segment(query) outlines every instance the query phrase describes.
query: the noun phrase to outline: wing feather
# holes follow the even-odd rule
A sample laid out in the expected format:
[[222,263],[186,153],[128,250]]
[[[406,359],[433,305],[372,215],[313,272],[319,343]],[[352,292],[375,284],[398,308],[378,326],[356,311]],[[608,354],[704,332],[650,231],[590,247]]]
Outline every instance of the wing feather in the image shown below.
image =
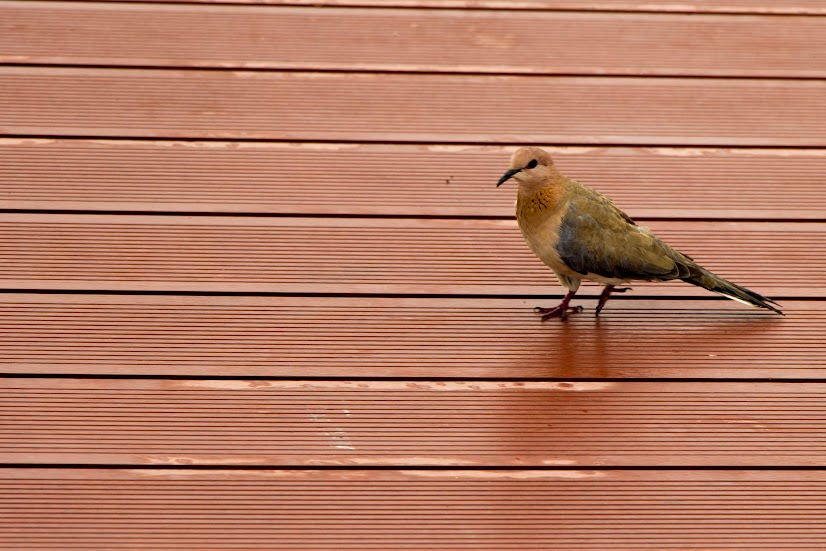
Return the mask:
[[691,276],[697,268],[689,258],[674,250],[647,230],[635,224],[633,220],[611,203],[610,199],[589,188],[575,184],[580,188],[570,201],[561,222],[558,241],[556,249],[560,257],[567,266],[579,274],[596,274],[603,277],[625,280],[658,280],[681,279]]

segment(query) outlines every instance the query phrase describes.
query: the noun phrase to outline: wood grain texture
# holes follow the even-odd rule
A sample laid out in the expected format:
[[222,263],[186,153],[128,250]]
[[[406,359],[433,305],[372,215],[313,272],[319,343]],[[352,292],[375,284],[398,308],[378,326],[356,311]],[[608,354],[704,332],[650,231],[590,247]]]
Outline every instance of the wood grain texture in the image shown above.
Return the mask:
[[[513,187],[492,187],[507,167],[513,148],[374,144],[295,144],[267,143],[0,139],[0,176],[4,208],[25,209],[286,214],[328,215],[333,214],[432,216],[480,216],[513,217]],[[826,150],[551,147],[546,146],[563,172],[603,192],[635,218],[826,219],[826,185]]]
[[3,294],[0,321],[0,372],[23,374],[99,375],[319,377],[522,378],[641,378],[645,377],[734,378],[823,378],[826,368],[826,303],[819,301],[785,301],[786,318],[748,308],[731,301],[646,301],[621,298],[611,301],[598,319],[593,316],[594,300],[579,300],[588,310],[563,322],[542,323],[532,310],[535,305],[555,303],[558,299],[427,299],[312,297],[53,295]]
[[377,141],[477,143],[525,143],[654,145],[826,146],[826,81],[591,77],[474,76],[464,75],[198,71],[4,67],[0,69],[0,133],[29,136],[136,137],[353,141]]
[[[134,290],[281,293],[350,293],[534,295],[560,291],[552,272],[530,252],[513,220],[266,218],[22,214],[1,214],[0,219],[0,286],[10,289]],[[826,286],[820,276],[826,268],[826,223],[692,222],[656,221],[647,225],[659,236],[717,274],[773,298],[826,296]],[[679,281],[659,283],[636,283],[635,296],[714,296],[707,291]],[[597,285],[588,283],[582,294],[595,292]]]
[[822,512],[826,504],[826,478],[822,471],[697,471],[525,470],[315,471],[311,470],[215,471],[146,469],[9,469],[0,471],[0,543],[8,548],[185,549],[582,549],[816,549],[826,546]]
[[[284,0],[187,0],[193,3],[204,3],[312,6],[354,6],[383,7],[394,6],[411,8],[474,9],[518,10],[557,10],[654,12],[703,13],[780,14],[811,15],[826,14],[826,6],[822,0],[740,0],[548,0]],[[172,3],[180,0],[154,0],[155,3]],[[115,2],[129,2],[145,0],[100,0]]]
[[826,464],[825,422],[821,414],[826,385],[770,383],[458,382],[408,381],[377,382],[104,380],[84,379],[8,379],[0,382],[4,398],[0,408],[0,462],[20,464],[204,465],[335,466],[516,466],[533,467],[564,466],[711,467],[821,466]]
[[826,19],[815,17],[697,15],[689,18],[682,15],[504,11],[382,9],[295,7],[259,7],[41,2],[0,2],[0,62],[91,65],[389,71],[619,75],[809,77],[826,77],[826,60],[820,38],[826,34]]
[[[788,14],[826,14],[824,1],[718,0],[259,0],[27,3],[1,1],[0,131],[0,209],[105,210],[114,214],[7,214],[0,216],[0,290],[0,326],[0,512],[0,549],[586,549],[825,549],[826,484],[823,407],[826,379],[826,224],[822,159],[826,150],[826,105],[821,18]],[[560,289],[523,243],[510,214],[513,191],[492,188],[507,162],[508,144],[552,144],[565,172],[612,195],[634,216],[650,216],[652,229],[720,274],[783,301],[786,318],[755,310],[683,285],[641,285],[593,318],[596,287],[583,288],[585,313],[542,324],[531,307],[557,303]],[[622,13],[660,10],[678,12],[781,13],[785,16]],[[191,212],[287,216],[183,216]]]

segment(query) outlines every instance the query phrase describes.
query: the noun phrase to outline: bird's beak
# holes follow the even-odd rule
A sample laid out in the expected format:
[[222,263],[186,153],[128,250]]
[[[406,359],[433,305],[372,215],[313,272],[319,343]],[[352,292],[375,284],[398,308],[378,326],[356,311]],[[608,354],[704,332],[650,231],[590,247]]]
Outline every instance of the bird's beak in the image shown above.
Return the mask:
[[501,177],[497,184],[497,187],[501,186],[502,184],[511,178],[516,174],[522,170],[520,169],[510,169]]

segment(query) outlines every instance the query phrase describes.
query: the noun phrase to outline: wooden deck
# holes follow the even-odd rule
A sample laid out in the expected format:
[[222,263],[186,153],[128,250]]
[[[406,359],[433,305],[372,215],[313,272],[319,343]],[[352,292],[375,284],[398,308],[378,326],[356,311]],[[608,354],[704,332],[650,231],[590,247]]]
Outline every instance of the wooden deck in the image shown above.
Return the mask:
[[[0,548],[9,549],[826,549],[826,139],[826,2],[819,0],[519,0],[230,0],[155,1],[0,2],[0,392]],[[524,244],[512,216],[513,187],[494,188],[515,145],[545,145],[566,173],[612,196],[622,208],[713,271],[781,301],[786,318],[746,308],[680,283],[637,285],[593,318],[597,286],[583,287],[584,314],[540,324],[531,307],[556,302],[563,291]]]

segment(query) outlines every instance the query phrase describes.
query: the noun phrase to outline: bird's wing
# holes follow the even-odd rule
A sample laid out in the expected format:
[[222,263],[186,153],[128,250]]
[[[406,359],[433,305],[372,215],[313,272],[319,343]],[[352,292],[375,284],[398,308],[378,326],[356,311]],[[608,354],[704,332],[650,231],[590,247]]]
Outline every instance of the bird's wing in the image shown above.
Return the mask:
[[680,279],[690,276],[697,268],[690,258],[674,250],[645,229],[636,225],[632,219],[611,203],[610,199],[589,188],[573,182],[577,189],[572,193],[561,221],[556,249],[560,257],[569,268],[582,275],[591,274],[623,280],[659,280]]

